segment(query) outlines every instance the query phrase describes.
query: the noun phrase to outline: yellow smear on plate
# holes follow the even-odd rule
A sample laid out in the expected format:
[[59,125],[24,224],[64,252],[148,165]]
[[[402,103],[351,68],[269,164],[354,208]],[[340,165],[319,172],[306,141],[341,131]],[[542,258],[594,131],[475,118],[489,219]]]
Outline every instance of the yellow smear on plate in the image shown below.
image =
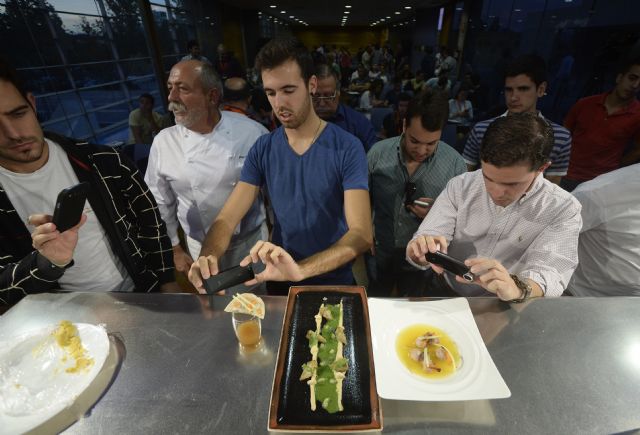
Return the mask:
[[63,363],[67,360],[67,356],[75,360],[75,366],[67,368],[65,371],[68,373],[77,373],[81,371],[86,371],[94,364],[94,360],[86,355],[86,350],[82,345],[76,326],[67,320],[63,320],[53,333],[53,335],[58,345],[63,348],[67,355],[62,359]]

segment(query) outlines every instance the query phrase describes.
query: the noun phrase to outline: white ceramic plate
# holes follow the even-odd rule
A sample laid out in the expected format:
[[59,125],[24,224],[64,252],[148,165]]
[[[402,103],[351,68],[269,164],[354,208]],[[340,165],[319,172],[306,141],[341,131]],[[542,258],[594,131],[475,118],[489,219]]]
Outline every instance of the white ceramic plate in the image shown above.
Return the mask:
[[65,356],[65,352],[56,342],[52,334],[58,325],[53,325],[0,343],[0,429],[4,433],[22,433],[37,427],[73,404],[76,398],[91,384],[102,368],[109,353],[109,341],[107,333],[103,327],[87,324],[75,324],[87,356],[95,361],[89,369],[67,374],[66,369],[75,365],[75,359]]
[[[382,398],[394,400],[439,401],[490,399],[510,397],[511,394],[490,356],[482,339],[466,299],[462,298],[437,301],[421,302],[400,301],[374,298],[368,301],[371,323],[371,331],[378,393]],[[456,343],[463,360],[462,367],[455,373],[447,378],[430,380],[410,373],[397,356],[395,343],[399,332],[405,328],[417,324],[425,324],[439,328],[447,333]]]

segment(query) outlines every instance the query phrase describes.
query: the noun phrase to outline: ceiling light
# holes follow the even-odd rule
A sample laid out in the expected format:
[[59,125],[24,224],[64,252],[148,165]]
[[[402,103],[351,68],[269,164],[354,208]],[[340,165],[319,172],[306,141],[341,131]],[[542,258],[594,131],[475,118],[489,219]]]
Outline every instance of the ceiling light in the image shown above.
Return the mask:
[[278,6],[274,5],[270,5],[270,8],[275,8]]
[[386,19],[390,19],[390,16],[386,16]]
[[350,8],[353,6],[349,5],[345,5],[345,8],[349,9]]
[[413,7],[410,6],[405,6],[404,9],[409,10]]
[[401,12],[397,11],[396,10],[395,15],[400,15],[400,13]]
[[344,14],[348,14],[351,12],[349,11],[344,11]]
[[287,12],[285,10],[281,10],[280,12],[281,14],[285,14]]

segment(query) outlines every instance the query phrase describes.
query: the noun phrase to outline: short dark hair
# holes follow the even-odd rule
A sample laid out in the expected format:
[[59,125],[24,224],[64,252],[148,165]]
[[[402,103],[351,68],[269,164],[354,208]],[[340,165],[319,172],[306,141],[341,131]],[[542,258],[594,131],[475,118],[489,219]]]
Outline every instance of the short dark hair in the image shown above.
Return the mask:
[[323,63],[316,64],[315,73],[318,79],[325,79],[331,77],[335,79],[336,86],[338,86],[340,82],[336,70],[331,67],[327,64]]
[[640,65],[640,56],[638,57],[633,57],[625,59],[620,65],[618,72],[618,74],[622,74],[623,75],[627,73],[632,67],[636,65]]
[[409,102],[405,119],[408,126],[413,118],[420,117],[421,123],[423,128],[431,132],[442,130],[448,119],[449,111],[448,97],[445,92],[428,88]]
[[538,115],[533,113],[517,113],[497,118],[489,125],[483,138],[480,149],[480,159],[497,167],[510,167],[524,162],[529,164],[531,170],[536,170],[549,161],[549,156],[554,145],[554,134],[551,125]]
[[154,98],[151,94],[147,93],[144,93],[140,95],[139,99],[141,99],[145,98],[149,100],[153,106],[154,102]]
[[199,48],[200,44],[195,40],[189,40],[187,43],[187,50],[190,51],[194,46],[198,46]]
[[307,85],[314,72],[314,66],[312,57],[304,45],[297,39],[293,37],[278,37],[273,39],[261,48],[256,57],[255,63],[255,67],[261,74],[264,69],[272,69],[277,67],[288,61],[295,61],[300,68],[302,77]]
[[27,98],[28,94],[27,88],[25,87],[24,83],[13,66],[3,58],[0,57],[0,80],[8,82],[16,88],[20,94],[25,100],[31,106],[29,99]]
[[510,62],[505,69],[505,79],[509,77],[514,77],[523,74],[529,77],[534,82],[537,87],[547,80],[546,75],[546,63],[544,59],[538,55],[534,54],[528,54],[519,57]]

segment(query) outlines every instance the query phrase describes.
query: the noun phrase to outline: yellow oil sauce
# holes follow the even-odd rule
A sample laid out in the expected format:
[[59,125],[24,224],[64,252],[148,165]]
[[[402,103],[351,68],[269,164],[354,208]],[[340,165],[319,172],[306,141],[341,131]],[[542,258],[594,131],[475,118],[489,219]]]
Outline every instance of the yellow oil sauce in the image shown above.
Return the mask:
[[[462,360],[457,346],[450,336],[440,329],[435,327],[424,324],[415,324],[401,330],[396,339],[396,351],[400,360],[410,372],[422,377],[430,379],[441,379],[449,376],[456,372],[457,368],[460,368]],[[440,343],[446,347],[451,353],[455,362],[455,367],[447,351],[445,360],[438,359],[435,354],[439,345],[428,345],[428,353],[433,365],[441,369],[440,371],[427,372],[422,366],[422,361],[415,361],[410,356],[410,349],[417,348],[415,342],[417,338],[426,334],[428,331],[439,337]]]
[[[76,373],[80,371],[86,371],[92,366],[94,362],[93,358],[87,357],[85,348],[83,347],[76,327],[71,322],[64,320],[59,325],[53,333],[54,338],[59,346],[64,349],[67,355],[75,360],[75,366],[67,368],[65,371],[68,373]],[[62,360],[66,362],[66,355]]]

